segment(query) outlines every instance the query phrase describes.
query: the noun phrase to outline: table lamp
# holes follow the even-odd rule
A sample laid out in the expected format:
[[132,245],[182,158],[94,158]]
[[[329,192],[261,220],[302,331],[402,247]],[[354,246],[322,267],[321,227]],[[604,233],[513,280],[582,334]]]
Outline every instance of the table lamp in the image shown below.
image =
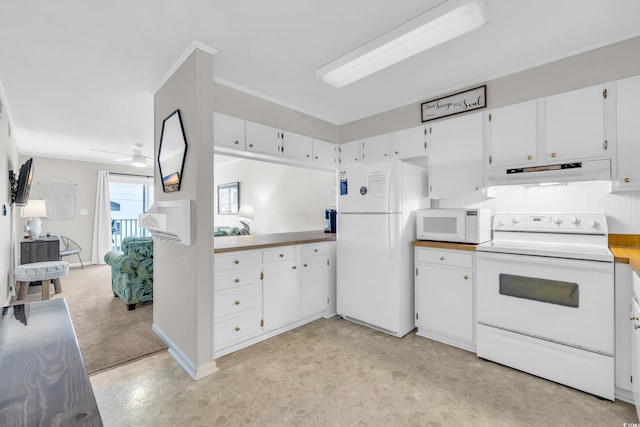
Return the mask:
[[30,217],[24,230],[28,232],[31,239],[38,239],[42,231],[42,222],[40,217],[45,217],[47,216],[45,200],[35,200],[33,199],[28,201],[27,205],[23,207],[21,217]]
[[243,229],[250,235],[250,230],[249,223],[254,219],[255,211],[255,205],[247,203],[242,203],[238,212],[238,216],[243,226]]

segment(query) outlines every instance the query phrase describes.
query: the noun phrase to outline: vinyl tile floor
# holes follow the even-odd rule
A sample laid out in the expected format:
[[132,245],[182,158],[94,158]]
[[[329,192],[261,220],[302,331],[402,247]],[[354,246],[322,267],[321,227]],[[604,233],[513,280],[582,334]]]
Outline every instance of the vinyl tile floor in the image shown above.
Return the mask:
[[168,353],[164,352],[91,376],[91,381],[105,426],[235,426],[244,425],[267,426],[520,426],[615,426],[638,422],[634,406],[619,400],[612,402],[491,362],[479,359],[475,354],[418,336],[413,332],[400,340],[334,316],[330,319],[321,319],[216,360],[219,372],[194,382]]

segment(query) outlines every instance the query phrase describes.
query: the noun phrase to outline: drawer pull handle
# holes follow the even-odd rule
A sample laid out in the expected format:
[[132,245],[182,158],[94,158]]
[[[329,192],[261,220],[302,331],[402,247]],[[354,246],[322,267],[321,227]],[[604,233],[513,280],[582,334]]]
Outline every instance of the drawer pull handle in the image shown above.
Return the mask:
[[240,279],[238,278],[234,279],[235,284],[236,283],[239,283]]
[[241,302],[237,300],[233,303],[236,305],[239,305],[240,303]]
[[234,263],[236,264],[239,264],[240,262],[240,261],[236,259],[235,261],[234,259]]
[[314,252],[318,252],[318,249],[314,249]]
[[241,331],[240,330],[240,327],[237,327],[236,325],[235,330],[237,332]]
[[239,143],[238,139],[237,141],[236,139],[234,142],[235,145],[238,145]]
[[630,318],[631,321],[636,320],[640,320],[638,317],[632,316]]
[[468,278],[468,275],[465,275],[464,278],[466,280],[468,280],[469,276]]
[[295,269],[293,270],[297,269],[297,266],[293,265],[295,266],[292,266],[292,269]]
[[279,254],[279,257],[282,257],[280,258],[284,257],[284,254],[280,253],[282,254]]
[[530,155],[528,155],[527,158],[527,160],[532,160],[533,157]]
[[630,178],[624,178],[624,182],[626,183],[630,183],[631,179],[630,181]]
[[636,324],[635,323],[634,328],[637,329],[635,330],[640,329],[640,325]]
[[445,257],[444,259],[444,256],[441,256],[440,259],[442,261],[444,261]]
[[309,265],[306,263],[304,263],[303,266],[306,267]]

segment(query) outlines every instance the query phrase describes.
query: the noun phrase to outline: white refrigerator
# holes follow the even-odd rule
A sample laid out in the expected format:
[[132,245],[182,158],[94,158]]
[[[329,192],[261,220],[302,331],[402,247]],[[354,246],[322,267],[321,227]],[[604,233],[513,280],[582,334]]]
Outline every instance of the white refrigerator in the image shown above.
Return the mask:
[[337,272],[337,312],[344,318],[376,329],[398,337],[403,336],[415,328],[413,248],[410,243],[415,239],[415,210],[428,207],[427,172],[424,168],[397,160],[348,167],[338,171]]

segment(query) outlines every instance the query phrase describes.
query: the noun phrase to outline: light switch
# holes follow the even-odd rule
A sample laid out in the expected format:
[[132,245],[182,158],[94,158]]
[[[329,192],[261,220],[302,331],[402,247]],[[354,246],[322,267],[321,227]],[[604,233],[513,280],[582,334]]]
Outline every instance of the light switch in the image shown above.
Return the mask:
[[88,215],[88,210],[86,209],[81,209],[80,211],[80,215],[86,215],[84,216]]

